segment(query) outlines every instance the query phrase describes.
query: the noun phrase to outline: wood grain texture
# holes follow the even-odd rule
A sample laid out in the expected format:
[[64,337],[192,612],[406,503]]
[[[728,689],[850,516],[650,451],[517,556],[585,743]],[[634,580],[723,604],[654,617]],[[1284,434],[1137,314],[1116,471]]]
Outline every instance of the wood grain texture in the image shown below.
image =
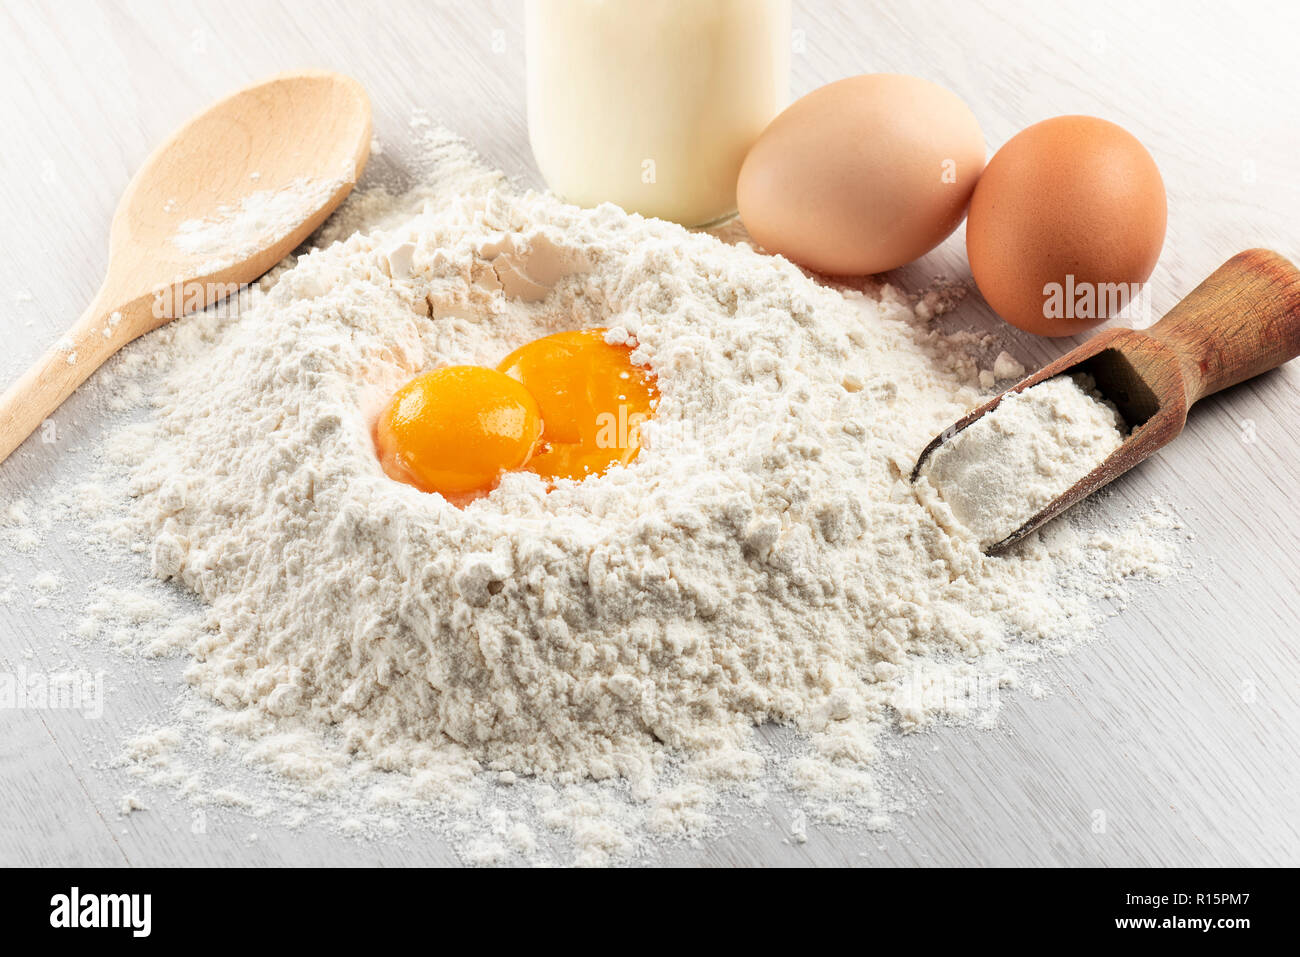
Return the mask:
[[[1023,690],[1004,693],[999,730],[941,729],[903,739],[883,770],[892,789],[915,802],[890,833],[846,832],[810,826],[806,845],[792,839],[790,809],[774,802],[763,815],[742,817],[724,839],[666,851],[668,863],[704,865],[1300,864],[1300,667],[1297,580],[1300,374],[1283,368],[1201,402],[1179,440],[1114,484],[1100,510],[1119,516],[1156,496],[1174,503],[1194,537],[1195,572],[1141,595],[1107,623],[1104,639],[1048,664]],[[0,121],[14,143],[0,190],[0,224],[8,254],[0,263],[0,382],[31,363],[89,302],[105,266],[104,242],[117,196],[156,144],[201,106],[264,75],[297,68],[333,68],[357,77],[370,93],[383,154],[371,161],[371,175],[398,183],[418,161],[408,130],[414,108],[455,129],[504,170],[535,184],[525,127],[521,4],[377,0],[362,7],[337,0],[198,0],[194,3],[9,0],[0,10]],[[1300,11],[1281,1],[1240,4],[1229,16],[1211,2],[882,0],[871,3],[796,2],[794,91],[867,70],[916,73],[956,90],[980,117],[991,151],[1029,123],[1062,113],[1090,113],[1118,121],[1146,144],[1161,166],[1170,198],[1169,238],[1153,282],[1153,311],[1159,315],[1238,249],[1266,245],[1295,260],[1300,252],[1300,128],[1279,107],[1300,85],[1293,49]],[[90,563],[77,530],[53,530],[34,553],[0,547],[0,574],[13,576],[12,600],[0,603],[0,669],[103,668],[109,686],[98,721],[67,711],[0,711],[0,864],[428,864],[454,861],[446,845],[428,834],[362,844],[323,831],[287,832],[218,808],[196,822],[192,808],[168,794],[143,791],[110,761],[124,739],[167,714],[181,666],[126,665],[109,650],[70,641],[72,623],[35,601],[30,578],[46,571],[62,583],[58,604],[78,604],[108,572]],[[88,460],[107,419],[101,394],[74,395],[56,415],[50,443],[28,443],[0,467],[0,505],[20,497],[37,502],[55,479]],[[1069,350],[1071,342],[1038,340],[1001,325],[974,296],[949,323],[1000,332],[1020,360],[1037,367]],[[936,276],[968,277],[961,234],[893,279],[917,290]],[[150,809],[122,818],[121,797],[134,791]],[[1025,692],[1037,684],[1050,693],[1040,701]]]
[[1213,394],[1274,369],[1300,355],[1300,273],[1290,261],[1268,250],[1252,249],[1233,257],[1172,309],[1146,333],[1169,347],[1178,358],[1183,399],[1188,407]]

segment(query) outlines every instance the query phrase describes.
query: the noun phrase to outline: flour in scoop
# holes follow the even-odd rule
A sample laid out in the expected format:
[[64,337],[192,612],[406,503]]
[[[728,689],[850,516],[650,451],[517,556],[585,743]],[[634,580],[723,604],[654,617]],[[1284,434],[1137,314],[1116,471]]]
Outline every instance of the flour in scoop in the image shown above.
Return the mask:
[[1095,469],[1121,445],[1128,431],[1117,409],[1098,392],[1091,376],[1084,375],[1055,377],[1024,391],[1006,396],[996,408],[938,447],[926,462],[919,480],[928,483],[954,520],[971,532],[983,548],[1004,541],[1055,499]]
[[[184,646],[191,694],[130,746],[134,793],[170,785],[198,801],[294,822],[316,812],[350,832],[390,834],[407,815],[425,814],[467,860],[602,863],[653,853],[662,841],[700,836],[734,814],[788,800],[799,831],[853,820],[878,828],[895,800],[881,756],[888,731],[991,715],[1020,662],[1087,637],[1132,575],[1158,579],[1170,571],[1177,546],[1160,535],[1177,521],[1154,507],[1121,527],[1060,522],[995,560],[982,555],[977,538],[939,520],[907,478],[928,438],[989,397],[980,380],[1001,347],[969,333],[947,336],[891,287],[827,288],[781,258],[607,206],[584,210],[512,185],[450,138],[430,131],[430,181],[405,200],[375,191],[352,198],[314,239],[318,247],[286,264],[228,308],[176,321],[129,349],[122,365],[159,369],[152,415],[120,428],[107,447],[111,462],[129,475],[130,513],[93,517],[98,536],[147,556],[154,576],[197,599],[198,618],[146,623],[147,654]],[[463,509],[385,477],[372,444],[374,418],[395,389],[419,373],[449,364],[493,365],[520,345],[557,332],[600,326],[656,373],[661,399],[634,464],[551,490],[533,473],[507,475],[495,492]],[[107,589],[82,629],[130,649],[129,623],[108,620],[122,593]],[[755,730],[766,724],[791,729],[780,748]],[[73,489],[70,507],[105,499]]]

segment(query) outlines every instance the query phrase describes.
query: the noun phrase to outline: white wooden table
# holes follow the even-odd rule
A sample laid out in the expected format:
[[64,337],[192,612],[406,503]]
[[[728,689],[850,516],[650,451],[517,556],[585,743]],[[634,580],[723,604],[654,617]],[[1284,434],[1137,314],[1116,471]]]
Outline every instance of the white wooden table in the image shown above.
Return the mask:
[[[703,849],[672,848],[664,860],[691,864],[1300,864],[1300,600],[1296,542],[1300,540],[1300,368],[1289,368],[1204,403],[1177,444],[1120,483],[1108,509],[1158,496],[1175,502],[1196,538],[1196,575],[1144,593],[1108,626],[1104,639],[1046,667],[1047,699],[1007,694],[999,731],[942,730],[902,740],[908,788],[920,801],[888,834],[810,829],[807,844],[790,843],[788,817],[752,819]],[[6,146],[0,201],[0,377],[6,381],[68,326],[92,295],[104,264],[107,228],[117,196],[150,149],[194,111],[243,84],[283,69],[318,66],[350,72],[369,88],[384,152],[375,168],[401,169],[414,107],[458,131],[503,169],[535,182],[525,127],[521,4],[382,0],[202,0],[196,3],[7,0],[0,10],[0,117]],[[857,72],[890,71],[923,75],[958,91],[979,115],[992,148],[1035,120],[1062,113],[1094,113],[1122,123],[1146,143],[1162,166],[1170,197],[1170,234],[1154,282],[1154,306],[1163,310],[1239,248],[1267,244],[1294,258],[1300,253],[1299,7],[1287,0],[1234,4],[1097,0],[1046,4],[1032,0],[805,0],[796,4],[795,92]],[[13,597],[0,607],[0,671],[66,666],[108,670],[109,694],[103,719],[30,709],[0,711],[0,864],[402,864],[451,862],[450,850],[435,837],[358,843],[326,831],[270,829],[237,813],[209,812],[205,833],[194,834],[187,804],[166,792],[143,792],[149,811],[121,817],[121,795],[136,789],[110,762],[121,743],[174,698],[177,669],[140,675],[110,652],[67,642],[66,625],[32,600],[32,569],[56,572],[70,601],[94,579],[85,556],[54,534],[36,554],[0,548],[0,594],[9,575]],[[105,415],[79,396],[58,414],[59,444],[30,443],[0,469],[0,505],[18,494],[36,501],[104,428]],[[915,288],[936,275],[967,276],[961,236],[897,278]],[[1021,360],[1040,363],[1069,344],[1012,338]],[[963,322],[993,324],[981,302],[964,306]]]

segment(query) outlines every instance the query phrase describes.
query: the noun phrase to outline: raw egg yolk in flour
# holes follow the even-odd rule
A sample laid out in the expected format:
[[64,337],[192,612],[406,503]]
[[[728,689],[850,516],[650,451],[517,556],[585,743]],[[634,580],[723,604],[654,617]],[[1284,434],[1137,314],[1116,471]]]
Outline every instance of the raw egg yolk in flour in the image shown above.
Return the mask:
[[446,368],[419,376],[396,393],[378,419],[375,438],[381,463],[387,475],[427,492],[438,493],[457,504],[466,504],[494,488],[503,472],[527,469],[546,479],[581,479],[601,474],[614,464],[629,464],[641,450],[640,425],[651,416],[659,400],[652,371],[632,364],[630,347],[605,343],[603,328],[556,334],[523,346],[506,358],[496,370],[466,366]]
[[376,427],[376,443],[382,466],[389,477],[430,493],[436,492],[456,501],[493,488],[502,472],[517,469],[527,463],[541,437],[542,425],[537,401],[518,381],[492,369],[470,366],[455,366],[423,374],[402,387],[383,410]]
[[632,364],[630,347],[606,343],[604,328],[554,334],[519,348],[501,363],[497,369],[522,383],[538,401],[544,426],[542,445],[525,467],[546,479],[582,479],[605,472],[611,465],[631,463],[640,451],[640,427],[652,414],[659,400],[654,375],[648,368]]

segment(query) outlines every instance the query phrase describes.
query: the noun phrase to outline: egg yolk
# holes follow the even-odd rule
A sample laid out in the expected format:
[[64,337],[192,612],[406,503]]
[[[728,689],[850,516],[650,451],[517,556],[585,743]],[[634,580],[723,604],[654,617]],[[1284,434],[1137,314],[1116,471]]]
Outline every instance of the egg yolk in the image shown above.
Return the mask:
[[650,418],[659,401],[655,376],[648,368],[632,364],[630,347],[606,343],[604,328],[554,334],[521,347],[499,364],[498,370],[522,384],[537,400],[543,423],[542,445],[523,467],[547,479],[582,479],[604,473],[611,465],[632,463],[641,449],[640,426]]
[[504,471],[516,470],[528,464],[542,434],[542,422],[537,400],[519,381],[487,367],[459,366],[432,371],[415,378],[396,393],[378,418],[375,437],[381,463],[389,477],[430,493],[438,493],[461,505],[493,489]]

